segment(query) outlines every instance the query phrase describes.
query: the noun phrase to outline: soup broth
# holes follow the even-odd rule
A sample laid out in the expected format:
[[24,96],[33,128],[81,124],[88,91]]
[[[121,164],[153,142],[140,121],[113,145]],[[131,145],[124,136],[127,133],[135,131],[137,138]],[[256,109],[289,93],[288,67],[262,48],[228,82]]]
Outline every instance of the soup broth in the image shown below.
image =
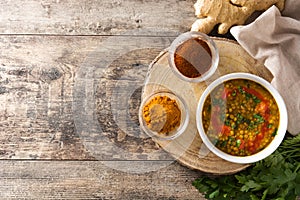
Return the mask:
[[221,150],[229,154],[237,156],[248,156],[256,153],[268,146],[275,136],[279,125],[279,111],[277,103],[269,91],[259,84],[253,81],[245,79],[232,79],[234,80],[229,80],[216,87],[206,99],[204,105],[202,113],[202,121],[204,129],[209,138],[214,145]]

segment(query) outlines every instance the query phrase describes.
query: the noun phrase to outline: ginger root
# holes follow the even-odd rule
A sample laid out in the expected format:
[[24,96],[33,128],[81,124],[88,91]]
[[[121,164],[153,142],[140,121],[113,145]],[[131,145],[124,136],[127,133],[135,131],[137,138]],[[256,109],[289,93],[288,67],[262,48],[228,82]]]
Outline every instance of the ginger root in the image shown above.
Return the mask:
[[251,15],[255,11],[261,11],[266,10],[273,5],[276,5],[282,11],[284,7],[285,0],[198,0],[194,5],[196,15],[199,19],[194,22],[192,26],[191,31],[199,31],[207,34],[211,32],[214,27],[219,24],[218,29],[218,34],[223,34],[227,33],[230,27],[234,25],[242,25]]

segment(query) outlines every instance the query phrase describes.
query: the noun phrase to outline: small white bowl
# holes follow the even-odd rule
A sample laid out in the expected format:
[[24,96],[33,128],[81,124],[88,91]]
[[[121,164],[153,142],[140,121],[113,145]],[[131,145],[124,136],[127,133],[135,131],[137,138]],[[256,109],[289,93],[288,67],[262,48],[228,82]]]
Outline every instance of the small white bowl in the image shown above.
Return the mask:
[[[145,98],[144,99],[141,104],[139,110],[139,121],[140,125],[145,133],[152,138],[160,140],[172,140],[180,136],[186,129],[188,125],[189,121],[189,111],[186,103],[183,98],[172,92],[168,91],[158,91],[154,93]],[[166,96],[173,100],[175,100],[178,106],[181,113],[180,125],[175,129],[167,135],[163,134],[161,134],[150,129],[149,128],[146,123],[143,117],[143,109],[146,104],[150,101],[157,96]]]
[[[172,70],[176,76],[185,81],[190,82],[201,82],[206,80],[213,75],[217,68],[219,63],[219,53],[216,45],[214,41],[207,35],[203,33],[199,32],[195,32],[191,31],[192,32],[187,32],[180,35],[173,41],[169,49],[169,54],[168,58],[169,64]],[[196,38],[201,40],[207,44],[210,50],[211,54],[211,64],[209,70],[200,76],[192,78],[189,77],[184,75],[180,72],[176,66],[175,61],[175,55],[177,48],[189,40],[195,38]]]
[[[284,138],[287,129],[288,119],[287,110],[283,99],[276,89],[267,81],[262,78],[252,74],[246,73],[231,73],[233,74],[228,74],[220,77],[210,84],[203,93],[199,100],[197,110],[196,122],[198,131],[202,140],[207,147],[211,151],[216,155],[225,160],[235,163],[239,163],[243,164],[256,162],[265,158],[274,152],[278,147]],[[253,81],[261,85],[267,89],[271,94],[274,98],[276,102],[279,109],[279,126],[276,135],[269,145],[260,151],[252,155],[246,156],[234,156],[226,153],[216,147],[211,141],[208,137],[204,130],[202,122],[202,116],[203,106],[206,99],[212,91],[215,88],[219,85],[225,83],[223,82],[233,79],[245,79]]]

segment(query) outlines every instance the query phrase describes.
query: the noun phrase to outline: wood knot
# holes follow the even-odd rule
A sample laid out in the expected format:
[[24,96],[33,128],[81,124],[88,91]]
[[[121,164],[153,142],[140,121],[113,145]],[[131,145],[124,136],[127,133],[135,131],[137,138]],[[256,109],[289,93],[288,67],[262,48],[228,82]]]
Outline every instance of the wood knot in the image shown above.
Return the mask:
[[0,86],[0,95],[8,92],[7,88],[5,87]]
[[42,78],[46,81],[51,81],[59,79],[61,76],[62,78],[62,74],[57,68],[53,67],[48,70],[43,70],[42,73]]

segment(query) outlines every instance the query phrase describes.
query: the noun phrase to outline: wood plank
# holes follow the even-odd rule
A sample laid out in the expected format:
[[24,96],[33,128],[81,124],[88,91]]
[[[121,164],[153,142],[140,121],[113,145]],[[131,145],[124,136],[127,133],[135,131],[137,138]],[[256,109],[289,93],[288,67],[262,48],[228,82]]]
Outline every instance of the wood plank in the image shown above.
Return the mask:
[[180,0],[176,1],[170,0],[161,1],[155,0],[112,0],[103,0],[99,1],[85,0],[81,1],[73,0],[17,0],[13,1],[0,1],[0,33],[5,34],[48,34],[71,35],[103,35],[119,34],[128,30],[137,29],[167,30],[179,32],[183,32],[189,30],[195,18],[193,5],[196,0]]
[[[0,37],[1,42],[0,46],[1,50],[1,87],[2,91],[0,97],[1,105],[1,158],[26,158],[30,159],[39,157],[48,158],[52,153],[64,148],[61,139],[66,140],[79,148],[70,148],[80,157],[86,158],[88,156],[83,151],[82,145],[76,145],[76,138],[74,134],[74,125],[71,120],[71,107],[72,97],[71,89],[74,79],[74,71],[79,65],[82,57],[92,49],[91,43],[99,44],[103,38],[98,39],[94,38],[89,40],[83,39],[76,42],[76,38],[42,37],[34,37],[12,36],[10,37]],[[84,48],[85,45],[90,48]]]
[[136,113],[140,100],[141,87],[147,72],[148,66],[160,51],[168,46],[173,38],[168,36],[164,37],[120,36],[78,36],[74,37],[62,36],[0,36],[0,43],[0,141],[0,159],[86,159],[109,160],[113,159],[162,160],[170,160],[169,156],[163,152],[149,139],[140,131]]
[[[102,162],[92,161],[0,161],[0,188],[1,198],[6,199],[125,199],[197,199],[205,199],[191,184],[193,180],[201,176],[201,173],[194,171],[188,169],[175,163],[157,171],[147,173],[135,174],[128,173],[108,168]],[[147,162],[143,165],[160,164],[156,162]],[[123,162],[122,165],[128,165],[128,162]]]

